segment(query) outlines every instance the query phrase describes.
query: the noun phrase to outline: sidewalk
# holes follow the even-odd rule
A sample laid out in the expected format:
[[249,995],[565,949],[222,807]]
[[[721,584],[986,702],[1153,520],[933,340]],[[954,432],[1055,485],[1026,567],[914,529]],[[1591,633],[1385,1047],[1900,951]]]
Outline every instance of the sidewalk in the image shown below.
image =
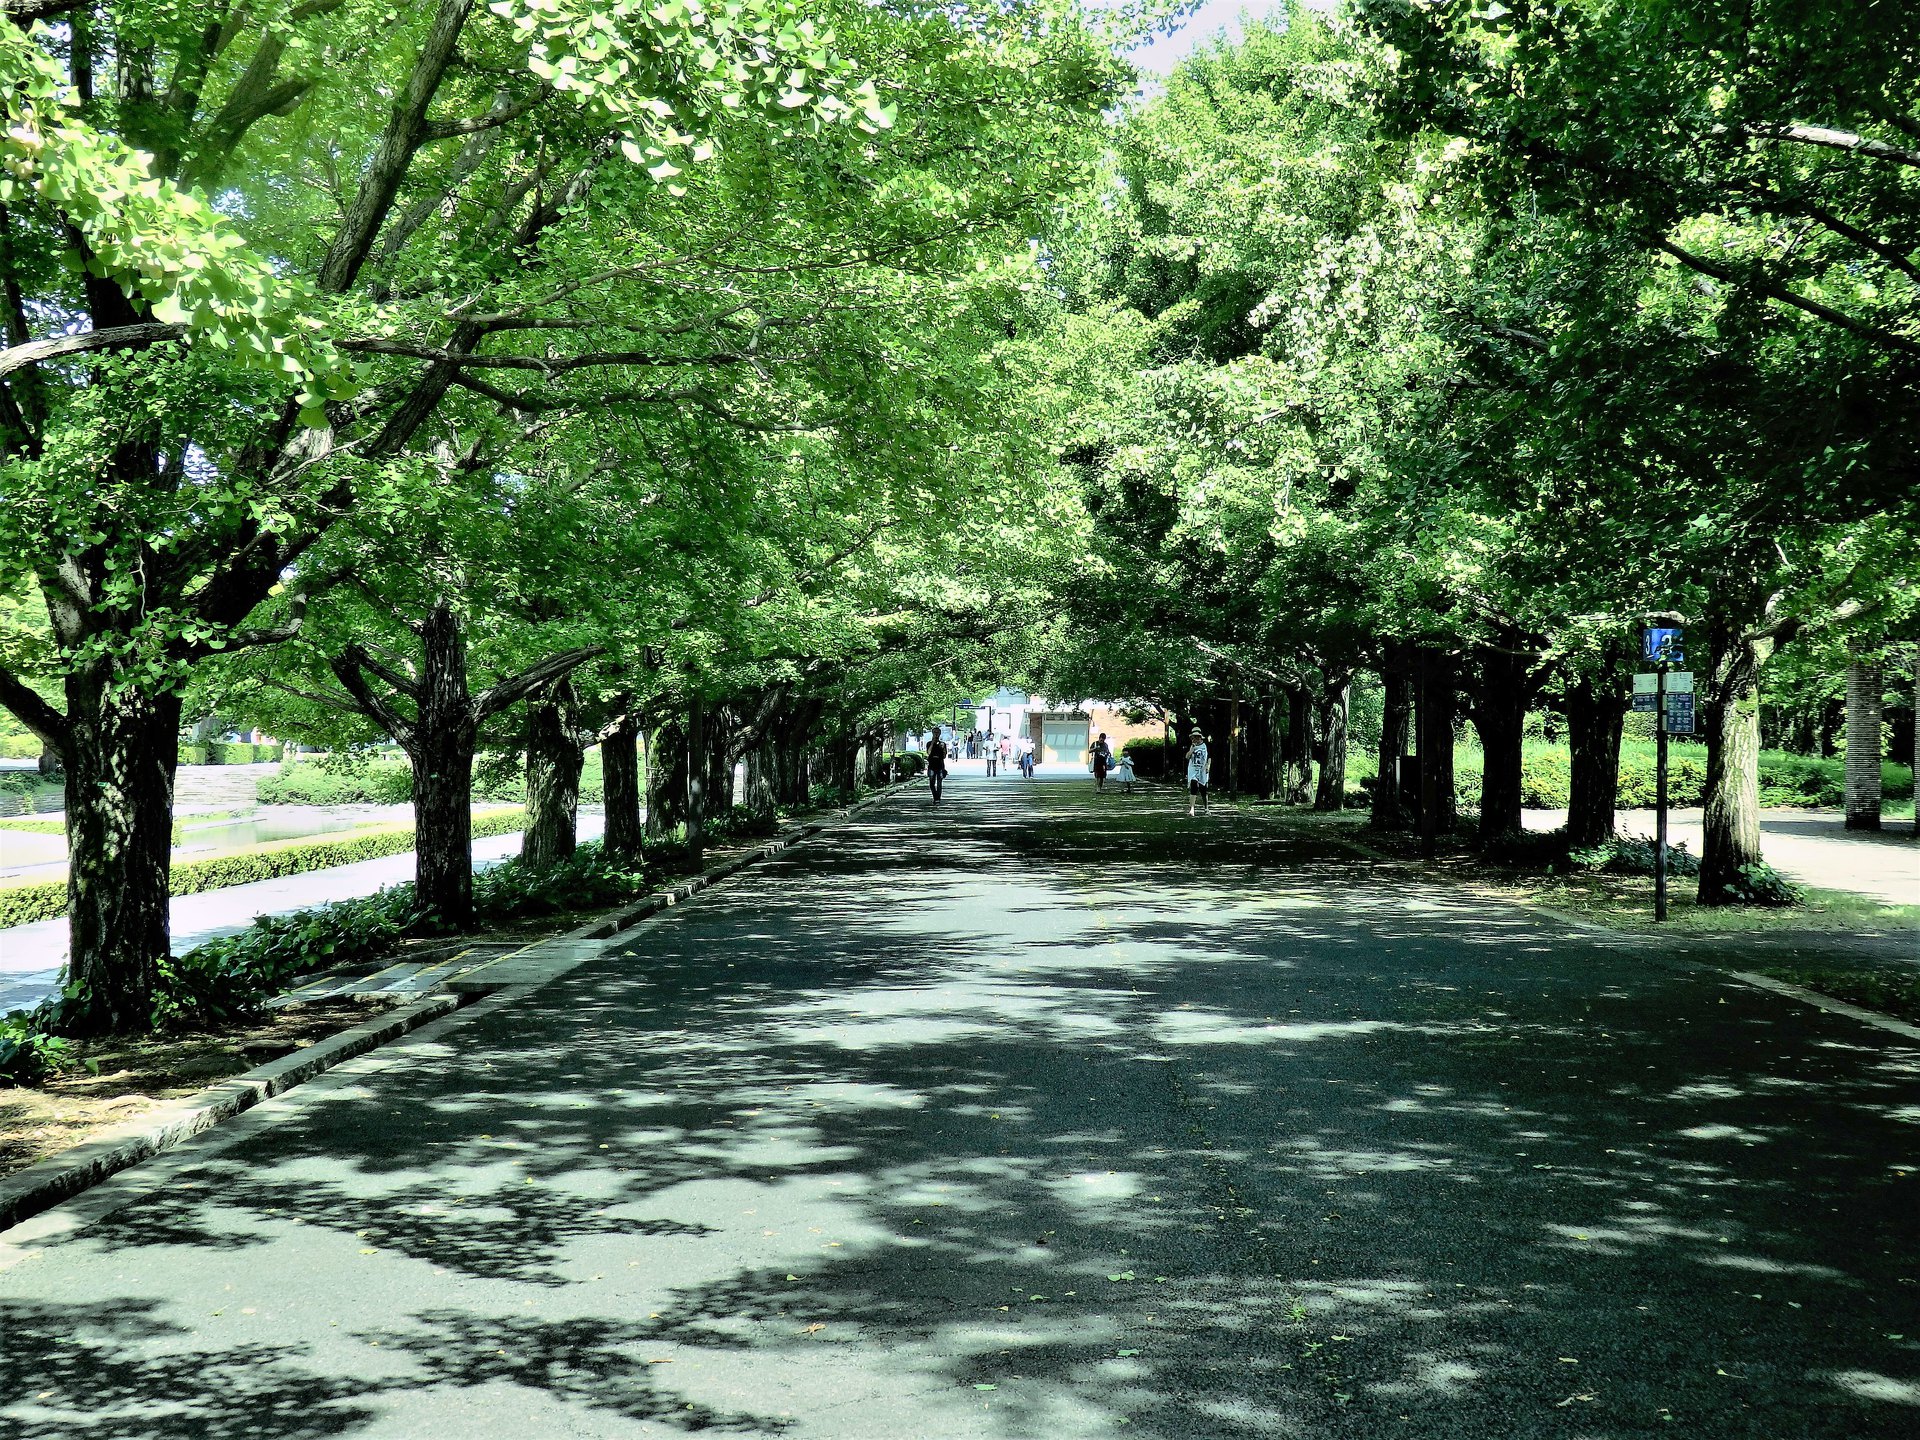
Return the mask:
[[[1913,837],[1911,820],[1892,822],[1892,828],[1878,832],[1847,831],[1840,811],[1769,809],[1761,811],[1763,852],[1767,862],[1794,880],[1820,888],[1848,892],[1895,904],[1920,904],[1920,841]],[[1702,843],[1702,810],[1695,808],[1669,810],[1669,841],[1699,856]],[[1621,810],[1616,823],[1621,833],[1651,837],[1656,825],[1652,810]],[[1523,813],[1526,829],[1544,831],[1565,826],[1566,810],[1528,810]]]
[[[174,898],[170,909],[173,953],[179,954],[206,940],[246,929],[256,916],[284,914],[330,902],[361,897],[414,878],[415,856],[408,852],[342,866]],[[0,1014],[37,1003],[52,991],[67,957],[68,921],[63,917],[0,931]],[[520,853],[520,833],[474,842],[475,870],[482,870]],[[597,839],[604,832],[604,815],[582,811],[578,821],[580,840]]]

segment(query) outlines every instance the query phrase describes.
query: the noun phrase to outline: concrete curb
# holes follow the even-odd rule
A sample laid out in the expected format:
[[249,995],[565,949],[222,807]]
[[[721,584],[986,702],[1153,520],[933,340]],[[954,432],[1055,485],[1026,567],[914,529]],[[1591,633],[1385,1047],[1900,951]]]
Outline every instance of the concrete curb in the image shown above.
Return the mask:
[[319,1042],[163,1107],[0,1180],[0,1232],[85,1190],[119,1172],[303,1082],[459,1008],[462,998],[453,994],[433,994],[342,1031]]
[[[1566,929],[1604,939],[1621,947],[1657,952],[1644,957],[1663,968],[1682,974],[1716,973],[1734,981],[1830,1013],[1841,1015],[1909,1039],[1920,1040],[1920,1026],[1792,983],[1715,963],[1712,959],[1693,956],[1681,957],[1658,953],[1676,943],[1672,935],[1608,925],[1568,913],[1550,905],[1495,895],[1483,890],[1478,893],[1542,916]],[[1420,864],[1376,850],[1348,837],[1334,836],[1335,842],[1367,858],[1386,863]],[[1727,937],[1683,935],[1677,937],[1680,947]],[[1451,882],[1430,872],[1427,878],[1473,890],[1472,882]]]
[[[0,1180],[0,1233],[137,1164],[336,1067],[452,1013],[482,996],[529,993],[534,986],[517,983],[505,970],[496,978],[437,990],[302,1049],[181,1099]],[[550,946],[582,951],[584,943],[608,939],[760,861],[775,856],[844,822],[810,822],[625,909],[513,953],[512,959]],[[845,815],[893,794],[905,781],[860,799],[846,809]],[[593,956],[581,953],[573,964]]]

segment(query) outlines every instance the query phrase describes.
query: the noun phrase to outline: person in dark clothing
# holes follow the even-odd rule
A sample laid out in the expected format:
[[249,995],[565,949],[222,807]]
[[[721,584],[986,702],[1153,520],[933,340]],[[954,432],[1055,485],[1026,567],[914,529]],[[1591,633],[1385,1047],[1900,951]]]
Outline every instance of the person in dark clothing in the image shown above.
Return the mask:
[[1089,750],[1092,771],[1097,789],[1103,789],[1107,774],[1112,762],[1113,754],[1105,733],[1101,732]]
[[936,737],[929,746],[927,752],[927,771],[932,799],[937,802],[942,798],[943,786],[947,771],[946,764],[948,753],[947,743],[936,732]]

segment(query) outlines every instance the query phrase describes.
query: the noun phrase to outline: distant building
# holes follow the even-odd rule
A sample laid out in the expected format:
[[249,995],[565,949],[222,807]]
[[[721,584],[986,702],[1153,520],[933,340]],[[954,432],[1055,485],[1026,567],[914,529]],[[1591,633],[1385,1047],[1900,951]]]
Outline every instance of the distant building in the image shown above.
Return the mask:
[[973,706],[972,728],[997,734],[1028,735],[1033,739],[1040,764],[1083,764],[1093,737],[1104,732],[1116,754],[1129,739],[1161,737],[1165,730],[1155,722],[1132,723],[1114,706],[1093,700],[1055,700],[1002,687],[984,701]]

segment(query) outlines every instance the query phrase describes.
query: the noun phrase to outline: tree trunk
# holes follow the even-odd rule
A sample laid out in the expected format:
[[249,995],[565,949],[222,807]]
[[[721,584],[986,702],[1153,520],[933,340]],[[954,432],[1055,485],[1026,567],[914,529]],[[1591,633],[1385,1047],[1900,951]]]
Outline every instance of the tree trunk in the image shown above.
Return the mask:
[[708,820],[723,819],[731,813],[734,803],[733,747],[735,734],[731,710],[723,705],[710,708],[706,726],[706,758],[708,778],[706,802]]
[[774,784],[776,768],[772,743],[763,736],[749,749],[745,757],[745,773],[742,805],[756,818],[763,821],[772,817],[777,803]]
[[647,743],[645,835],[655,838],[669,837],[686,819],[687,775],[687,747],[684,723],[676,717],[659,722],[648,732]]
[[1758,673],[1763,655],[1753,644],[1721,628],[1712,651],[1711,687],[1703,710],[1707,754],[1702,856],[1697,898],[1701,905],[1737,904],[1743,891],[1742,867],[1762,863],[1758,799]]
[[565,861],[575,853],[580,779],[584,757],[579,734],[576,696],[570,678],[562,676],[528,698],[526,770],[527,818],[521,856],[530,867],[545,868]]
[[1846,701],[1845,828],[1852,830],[1879,830],[1881,826],[1882,792],[1881,763],[1882,677],[1879,665],[1854,659],[1848,668]]
[[1520,831],[1523,825],[1523,759],[1526,708],[1530,698],[1526,663],[1504,649],[1488,649],[1483,652],[1479,678],[1479,693],[1471,713],[1480,739],[1483,758],[1479,834],[1482,839]]
[[703,698],[695,696],[688,703],[686,730],[687,778],[686,807],[686,839],[696,858],[702,853],[705,841],[706,804],[709,782],[706,736],[706,707]]
[[1452,657],[1437,651],[1428,651],[1417,700],[1422,712],[1420,722],[1424,743],[1419,757],[1423,795],[1430,791],[1433,798],[1432,832],[1436,835],[1452,833],[1457,823],[1454,764],[1454,732],[1457,710],[1456,682]]
[[60,779],[64,773],[64,762],[58,750],[50,744],[43,744],[37,765],[38,774],[45,780]]
[[1914,698],[1913,713],[1913,752],[1911,760],[1914,783],[1913,791],[1915,803],[1914,834],[1920,838],[1920,645],[1915,646]]
[[863,740],[862,767],[863,783],[869,788],[877,788],[884,783],[883,756],[884,736],[878,731],[866,735]]
[[69,863],[68,886],[70,953],[68,985],[77,989],[58,1026],[74,1035],[131,1034],[151,1029],[158,960],[169,952],[169,878],[173,792],[181,705],[176,695],[147,696],[112,686],[103,668],[87,667],[67,676],[65,687],[69,724],[65,792]]
[[849,730],[836,738],[832,745],[833,787],[844,802],[854,799],[857,790],[856,765],[859,740],[855,733]]
[[607,854],[631,861],[639,858],[643,831],[641,818],[637,721],[624,717],[601,744],[604,780],[606,823],[603,845]]
[[1568,721],[1570,756],[1570,787],[1567,837],[1570,848],[1591,849],[1612,840],[1616,830],[1616,812],[1621,743],[1628,701],[1617,685],[1617,676],[1609,671],[1598,677],[1584,673],[1565,690],[1565,711]]
[[465,637],[458,617],[448,605],[435,605],[421,627],[423,658],[417,721],[407,750],[412,763],[416,837],[416,893],[421,912],[444,928],[467,929],[473,922],[473,883],[471,840],[472,771],[478,728],[469,693]]
[[1280,793],[1283,800],[1291,804],[1306,804],[1311,797],[1313,782],[1311,699],[1302,687],[1289,687],[1286,692],[1287,714]]
[[1408,814],[1400,793],[1399,774],[1401,757],[1407,754],[1411,721],[1410,684],[1404,671],[1382,669],[1381,674],[1383,689],[1383,711],[1376,780],[1373,792],[1370,823],[1373,828],[1385,830],[1403,829],[1407,826]]
[[1350,694],[1350,680],[1341,677],[1337,683],[1329,682],[1319,707],[1319,724],[1324,748],[1314,806],[1315,811],[1339,811],[1345,800]]

